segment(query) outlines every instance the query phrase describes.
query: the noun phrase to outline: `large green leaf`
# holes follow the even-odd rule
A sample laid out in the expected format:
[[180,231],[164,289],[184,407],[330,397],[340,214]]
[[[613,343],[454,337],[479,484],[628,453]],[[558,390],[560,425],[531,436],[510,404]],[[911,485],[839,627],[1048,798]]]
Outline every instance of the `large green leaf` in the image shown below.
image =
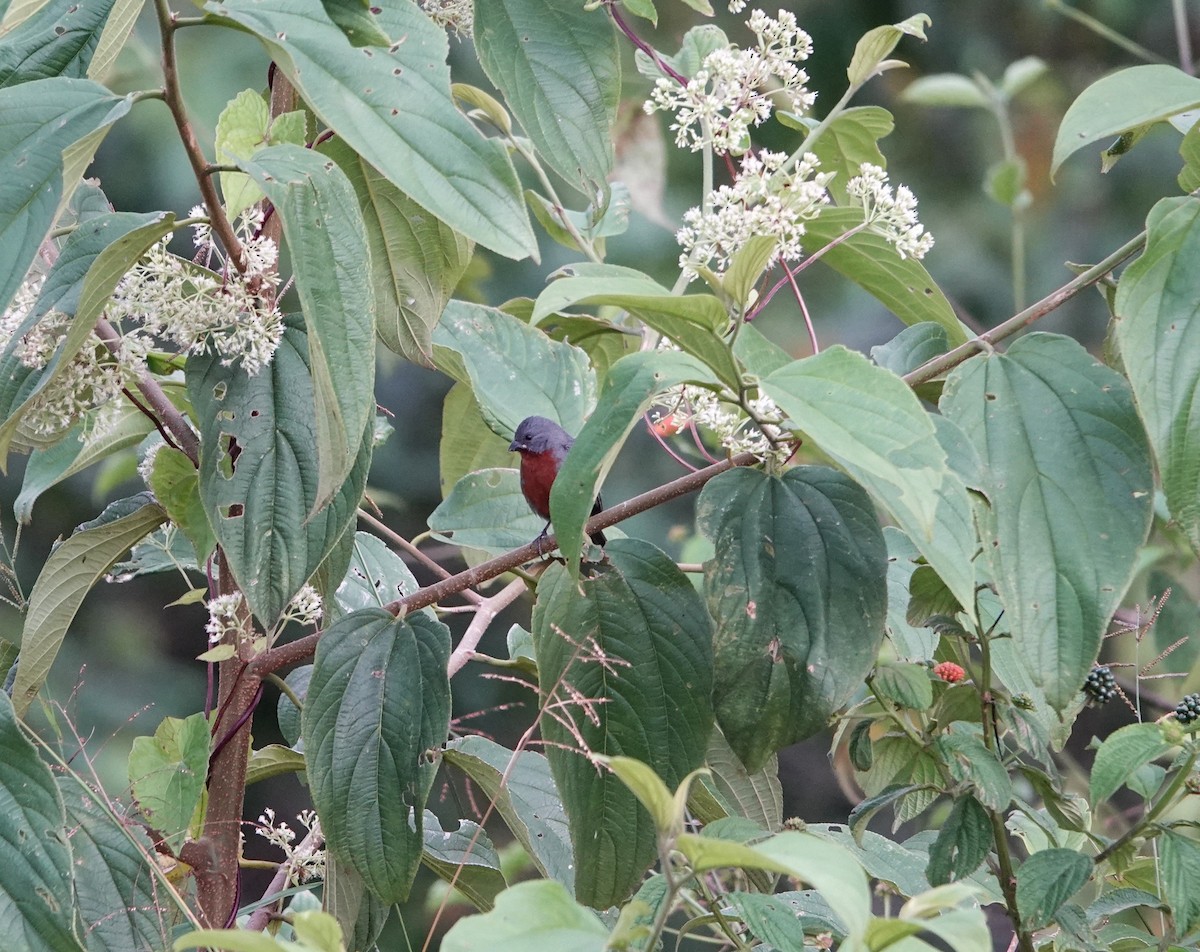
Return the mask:
[[[129,267],[152,245],[173,228],[174,216],[164,213],[111,213],[92,218],[80,224],[68,238],[31,311],[13,334],[0,359],[0,458],[5,457],[12,442],[17,441],[23,417],[42,393],[69,368],[75,355],[91,340],[93,328],[114,289]],[[52,312],[71,318],[62,342],[45,368],[33,369],[22,364],[18,348],[26,333]]]
[[281,217],[307,331],[310,369],[314,388],[319,482],[309,515],[328,503],[354,468],[366,425],[374,416],[374,373],[375,303],[370,277],[370,261],[365,228],[352,185],[334,162],[299,146],[284,145],[265,148],[240,165],[260,186]]
[[366,228],[377,311],[377,332],[387,347],[413,361],[433,367],[432,331],[471,259],[473,243],[427,212],[352,150],[343,139],[333,138],[321,146],[322,151],[336,160],[355,189]]
[[623,357],[610,367],[604,388],[595,410],[579,434],[553,485],[550,504],[553,522],[561,550],[572,573],[579,569],[578,555],[584,543],[583,530],[598,490],[626,438],[654,396],[682,383],[711,381],[711,373],[698,359],[680,352],[666,351],[645,351]]
[[67,835],[64,806],[53,776],[23,732],[9,697],[0,691],[0,814],[3,818],[4,834],[0,839],[0,923],[4,924],[5,947],[17,951],[79,952],[81,945],[75,931],[75,908],[72,890],[72,857]]
[[99,795],[70,773],[58,774],[57,783],[65,807],[75,868],[74,882],[77,907],[86,935],[88,952],[125,952],[165,948],[169,942],[173,892],[156,872],[153,845],[147,835],[136,826],[123,824]]
[[511,434],[525,417],[536,414],[555,420],[569,432],[577,432],[595,403],[595,377],[585,353],[575,346],[553,340],[539,330],[500,310],[455,300],[449,303],[432,337],[435,345],[455,353],[466,373],[461,375],[438,355],[440,368],[470,385],[485,419],[497,434]]
[[566,815],[548,762],[542,754],[527,750],[513,752],[482,736],[471,735],[450,742],[443,753],[446,761],[462,770],[496,806],[507,827],[521,844],[540,873],[574,891],[575,872]]
[[826,467],[804,466],[788,470],[780,479],[749,468],[719,474],[705,486],[697,506],[697,526],[712,541],[716,555],[705,563],[704,590],[715,623],[715,698],[717,719],[730,746],[750,771],[760,768],[771,754],[824,728],[833,712],[845,703],[870,670],[882,639],[886,609],[886,545],[868,494],[846,476]]
[[1095,660],[1105,630],[1136,569],[1136,555],[1150,528],[1153,487],[1148,446],[1126,381],[1068,338],[1039,333],[1021,339],[1006,353],[973,358],[950,375],[941,404],[944,414],[967,434],[981,456],[986,502],[975,506],[984,548],[1017,648],[1027,659],[1034,678],[1057,711],[1072,702]]
[[1196,550],[1200,552],[1200,309],[1200,278],[1194,265],[1200,250],[1200,201],[1190,196],[1162,199],[1148,216],[1146,252],[1123,272],[1115,300],[1117,338],[1124,367],[1133,389],[1136,404],[1154,452],[1171,517],[1179,523]]
[[441,944],[442,952],[477,952],[483,948],[493,952],[603,952],[608,948],[609,930],[596,914],[575,902],[561,884],[551,881],[533,881],[518,884],[498,894],[493,912],[462,919],[447,933]]
[[675,295],[641,272],[625,267],[583,262],[562,269],[562,273],[569,275],[552,282],[537,300],[532,319],[535,324],[563,308],[578,305],[610,305],[628,310],[648,326],[674,342],[684,351],[702,360],[722,382],[735,389],[739,385],[740,375],[729,345],[724,336],[730,326],[729,316],[721,302],[711,295]]
[[31,592],[22,632],[20,660],[11,695],[18,714],[23,715],[44,683],[69,627],[84,597],[92,587],[132,545],[147,535],[165,520],[166,514],[146,493],[111,504],[94,522],[82,525],[49,555]]
[[1033,853],[1016,872],[1016,901],[1023,923],[1027,928],[1040,929],[1049,924],[1061,906],[1086,884],[1095,866],[1090,857],[1072,849],[1052,848]]
[[381,174],[441,221],[484,246],[514,259],[536,254],[536,241],[529,223],[516,174],[500,142],[484,138],[455,108],[450,95],[447,37],[413,3],[388,4],[377,13],[377,25],[393,38],[393,46],[356,48],[324,13],[305,0],[231,0],[206,4],[206,10],[255,34],[313,111]]
[[142,814],[172,850],[178,850],[188,832],[205,787],[210,749],[209,723],[203,713],[195,713],[184,719],[167,717],[158,725],[153,736],[139,736],[134,739],[128,765],[130,788]]
[[1052,177],[1069,156],[1091,144],[1170,117],[1200,106],[1200,80],[1172,66],[1155,64],[1129,67],[1098,80],[1080,94],[1064,115],[1055,140],[1051,168]]
[[450,694],[447,667],[451,638],[446,626],[420,612],[399,620],[383,609],[366,609],[346,616],[326,630],[317,648],[302,719],[309,783],[330,851],[362,876],[371,891],[387,903],[404,900],[421,861],[423,842],[423,810],[437,768],[426,752],[444,745],[449,728]]
[[335,855],[327,854],[323,902],[324,910],[336,918],[345,940],[346,949],[353,951],[374,949],[376,941],[391,912],[391,904],[385,903],[368,890],[362,877],[352,868],[339,860]]
[[351,524],[366,481],[373,446],[369,429],[360,441],[355,467],[328,506],[310,517],[317,497],[319,475],[312,448],[317,444],[313,384],[309,374],[307,336],[295,317],[289,317],[279,346],[270,365],[252,378],[239,366],[227,366],[210,350],[188,359],[186,375],[190,397],[201,427],[200,492],[213,530],[254,614],[267,626],[273,624],[295,593],[305,584]]
[[482,469],[463,476],[446,499],[429,515],[428,524],[435,537],[456,545],[497,554],[522,546],[533,540],[544,527],[545,521],[532,512],[522,493],[517,469]]
[[888,240],[867,228],[832,246],[840,237],[863,221],[861,207],[824,208],[819,217],[806,223],[802,242],[805,252],[811,254],[827,248],[820,260],[869,292],[907,325],[933,322],[943,327],[952,346],[964,343],[970,335],[957,318],[948,300],[920,261],[911,257],[901,258]]
[[[849,198],[845,188],[850,179],[860,174],[860,168],[863,162],[885,168],[888,162],[879,149],[878,141],[891,133],[894,127],[894,119],[889,111],[879,106],[850,107],[836,115],[813,145],[812,151],[819,158],[821,171],[837,173],[828,186],[841,205]],[[796,118],[788,113],[776,113],[784,124],[809,132],[817,127],[819,121],[812,117]]]
[[79,3],[74,0],[52,0],[0,37],[0,87],[11,86],[34,80],[60,76],[77,78],[84,77],[115,0]]
[[966,490],[961,480],[951,471],[931,419],[911,390],[895,375],[872,364],[861,355],[837,345],[817,355],[791,363],[765,377],[762,387],[790,417],[793,425],[872,494],[875,502],[890,513],[969,613],[973,611],[975,574],[972,562],[977,546]]
[[455,830],[444,830],[435,814],[427,810],[425,814],[424,845],[421,860],[426,867],[465,896],[481,911],[488,911],[493,907],[496,895],[506,888],[506,881],[500,867],[500,860],[489,837],[480,825],[468,820],[460,820]]
[[7,306],[38,251],[38,246],[52,225],[64,196],[70,193],[83,171],[80,157],[73,154],[69,162],[63,152],[79,152],[81,141],[93,150],[99,142],[98,135],[130,109],[131,99],[114,96],[105,87],[87,80],[54,77],[0,89],[0,115],[4,116],[4,134],[0,139],[0,309]]
[[336,601],[341,613],[347,613],[373,607],[381,608],[398,599],[415,593],[419,586],[403,559],[376,536],[360,531],[353,534],[352,552],[349,565],[341,584],[337,586]]
[[508,448],[509,441],[496,435],[487,425],[469,384],[459,382],[455,384],[447,394],[442,406],[442,425],[439,453],[440,486],[443,498],[447,497],[461,478],[468,473],[482,469],[511,467],[515,459]]
[[476,7],[473,37],[481,66],[502,94],[542,159],[590,199],[604,183],[613,167],[613,130],[620,98],[620,56],[616,36],[603,10],[555,0],[491,0]]
[[549,713],[542,719],[548,757],[569,819],[576,869],[575,890],[580,902],[603,909],[632,894],[655,855],[654,824],[631,792],[611,772],[598,772],[588,753],[632,757],[650,766],[672,790],[692,770],[702,765],[712,724],[712,626],[699,595],[669,557],[646,542],[628,539],[609,542],[606,561],[590,576],[576,581],[562,565],[552,565],[540,579],[533,621],[541,694]]

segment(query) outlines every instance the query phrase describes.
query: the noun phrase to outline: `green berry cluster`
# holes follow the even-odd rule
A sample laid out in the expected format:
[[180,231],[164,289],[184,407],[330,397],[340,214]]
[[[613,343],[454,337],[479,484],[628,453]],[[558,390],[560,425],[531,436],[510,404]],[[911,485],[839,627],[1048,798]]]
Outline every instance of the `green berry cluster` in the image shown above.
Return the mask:
[[1118,692],[1115,679],[1109,667],[1105,665],[1099,665],[1094,667],[1085,680],[1084,689],[1090,704],[1103,705],[1116,696]]
[[1176,719],[1181,723],[1188,724],[1200,719],[1200,693],[1194,693],[1186,696],[1180,701],[1175,710]]

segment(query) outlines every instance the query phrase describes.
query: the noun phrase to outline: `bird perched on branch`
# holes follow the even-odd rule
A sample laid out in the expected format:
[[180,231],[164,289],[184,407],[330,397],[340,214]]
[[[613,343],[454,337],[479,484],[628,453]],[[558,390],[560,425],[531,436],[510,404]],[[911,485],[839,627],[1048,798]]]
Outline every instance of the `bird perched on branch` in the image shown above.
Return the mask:
[[[520,454],[520,484],[523,495],[534,513],[547,520],[546,526],[534,542],[539,543],[546,538],[550,525],[550,492],[561,466],[575,440],[559,425],[546,417],[530,416],[518,425],[509,450]],[[592,542],[603,547],[607,541],[602,530],[589,534]],[[591,514],[595,515],[603,509],[601,498],[597,496]]]

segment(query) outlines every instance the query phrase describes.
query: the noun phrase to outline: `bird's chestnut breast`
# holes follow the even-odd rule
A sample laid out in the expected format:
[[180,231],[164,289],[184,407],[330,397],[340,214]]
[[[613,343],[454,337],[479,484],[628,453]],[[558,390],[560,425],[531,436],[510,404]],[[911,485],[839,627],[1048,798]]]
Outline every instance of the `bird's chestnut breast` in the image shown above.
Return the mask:
[[520,483],[522,491],[527,501],[536,514],[545,519],[550,519],[549,501],[551,488],[558,471],[558,462],[550,452],[544,453],[523,453],[521,458]]

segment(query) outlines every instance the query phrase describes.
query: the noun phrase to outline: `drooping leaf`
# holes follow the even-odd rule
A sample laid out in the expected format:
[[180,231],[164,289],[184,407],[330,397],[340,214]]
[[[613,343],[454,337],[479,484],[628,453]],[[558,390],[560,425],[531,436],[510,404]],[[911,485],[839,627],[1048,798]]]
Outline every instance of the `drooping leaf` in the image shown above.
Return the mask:
[[872,666],[882,637],[886,602],[886,548],[875,511],[865,492],[844,475],[826,467],[794,467],[778,479],[752,469],[738,469],[719,475],[705,486],[697,507],[697,526],[712,541],[717,555],[705,563],[704,591],[716,625],[715,653],[716,713],[725,738],[749,770],[759,769],[770,754],[823,728],[834,711],[848,700]]
[[1033,853],[1016,871],[1016,899],[1017,907],[1026,928],[1039,929],[1049,924],[1062,905],[1084,886],[1092,874],[1093,862],[1088,856],[1071,849],[1052,848]]
[[203,564],[212,552],[215,542],[199,492],[199,477],[196,467],[186,455],[172,447],[164,446],[155,453],[148,483],[157,500],[167,512],[171,519],[189,539],[195,551],[197,564]]
[[377,26],[392,37],[392,46],[356,48],[330,19],[304,0],[231,0],[207,4],[207,11],[256,35],[314,112],[380,173],[443,223],[484,246],[514,259],[536,254],[536,242],[526,215],[516,174],[500,142],[483,138],[454,107],[450,94],[447,37],[414,4],[387,4],[376,15]]
[[361,950],[373,948],[391,912],[391,903],[385,903],[368,890],[362,877],[352,868],[339,860],[335,855],[327,854],[323,905],[326,911],[336,919],[342,931],[348,950]]
[[712,628],[699,595],[671,559],[647,543],[629,539],[609,542],[606,561],[591,576],[575,581],[561,565],[552,565],[539,582],[533,623],[542,701],[553,706],[556,715],[543,720],[548,755],[570,824],[576,871],[575,891],[581,902],[603,909],[631,894],[655,855],[654,823],[627,788],[610,772],[597,773],[586,752],[630,757],[650,766],[670,789],[675,789],[689,772],[702,764],[712,724]]
[[128,764],[130,787],[142,814],[173,850],[177,850],[184,840],[204,792],[209,758],[210,742],[208,722],[203,713],[195,713],[184,719],[167,717],[158,725],[153,736],[141,736],[134,739]]
[[983,109],[989,108],[989,100],[979,85],[966,76],[955,74],[932,74],[918,78],[906,86],[900,98],[904,101],[925,106],[974,108]]
[[[135,261],[173,227],[174,216],[163,213],[111,213],[91,218],[78,226],[65,243],[61,255],[45,281],[35,305],[11,337],[0,359],[0,458],[5,457],[11,444],[21,439],[23,417],[47,388],[66,371],[75,355],[91,338],[92,330],[117,283]],[[63,339],[45,368],[33,369],[22,364],[19,349],[23,336],[52,311],[69,319]]]
[[1135,402],[1155,455],[1168,507],[1195,549],[1200,552],[1200,405],[1196,404],[1200,380],[1200,319],[1195,304],[1200,282],[1190,264],[1200,249],[1200,200],[1190,197],[1162,199],[1149,214],[1146,251],[1121,276],[1116,298],[1116,336],[1125,370],[1133,389]]
[[932,885],[937,886],[967,878],[981,865],[994,843],[991,823],[985,810],[973,796],[961,795],[955,801],[951,812],[942,825],[930,850],[926,875]]
[[486,832],[478,824],[468,820],[460,820],[456,830],[443,830],[437,816],[427,809],[425,813],[424,846],[421,859],[423,864],[469,899],[480,910],[486,912],[493,907],[497,895],[506,888],[505,878],[500,868],[500,860]]
[[314,394],[319,476],[316,494],[306,518],[325,506],[334,496],[355,466],[368,421],[375,415],[374,368],[375,309],[365,228],[352,185],[334,162],[302,147],[288,145],[265,148],[239,164],[258,184],[281,216],[305,323]]
[[387,903],[405,899],[420,862],[423,841],[423,811],[436,768],[425,753],[444,744],[449,727],[450,693],[446,666],[450,651],[449,629],[421,612],[400,620],[381,609],[365,609],[346,616],[327,629],[318,645],[302,719],[309,783],[330,851],[361,875],[372,892]]
[[44,683],[69,627],[83,599],[91,588],[133,544],[147,535],[165,520],[166,514],[146,493],[111,504],[94,523],[82,525],[49,555],[31,592],[22,632],[20,660],[11,696],[18,715],[24,714]]
[[[837,114],[813,145],[812,152],[818,156],[821,171],[837,173],[828,186],[842,204],[847,200],[846,185],[850,179],[860,174],[862,163],[868,163],[885,169],[888,163],[878,147],[878,141],[891,133],[894,127],[894,119],[889,111],[879,106],[853,106]],[[809,116],[798,120],[787,113],[777,114],[785,125],[794,126],[807,132],[816,127],[817,121]],[[906,94],[915,83],[905,88]]]
[[689,355],[670,351],[645,351],[623,357],[610,368],[603,391],[594,411],[581,430],[553,485],[550,502],[552,518],[560,549],[571,572],[577,572],[583,540],[583,530],[598,490],[629,433],[654,396],[684,382],[711,382],[710,373],[702,363]]
[[820,260],[871,294],[908,326],[930,321],[944,328],[951,347],[963,343],[970,337],[944,294],[921,263],[912,257],[902,258],[884,237],[868,229],[858,232],[836,245],[831,244],[863,221],[861,207],[824,208],[819,217],[806,223],[802,244],[806,253],[812,254],[828,247]]
[[309,369],[308,339],[297,318],[289,317],[279,346],[270,365],[252,378],[239,366],[225,367],[211,349],[187,359],[188,391],[201,429],[200,491],[212,529],[251,608],[264,625],[272,625],[297,591],[305,584],[350,525],[364,488],[372,450],[370,431],[361,437],[354,469],[328,506],[310,518],[317,497],[319,476],[312,448],[316,445],[315,400]]
[[0,114],[5,117],[5,134],[0,141],[0,307],[7,307],[33,260],[40,243],[52,225],[62,200],[72,191],[104,131],[130,109],[131,99],[112,95],[105,87],[87,80],[54,77],[0,89]]
[[[578,432],[595,402],[595,379],[585,353],[572,345],[551,340],[544,333],[499,310],[456,300],[449,302],[433,335],[434,346],[452,351],[460,360],[466,376],[459,381],[469,383],[487,422],[497,434],[511,434],[523,418],[534,414],[555,420],[569,432]],[[439,355],[439,367],[454,376],[454,368],[444,364]]]
[[778,759],[774,756],[769,757],[759,770],[750,772],[736,755],[719,729],[714,729],[711,734],[705,761],[711,772],[711,776],[701,778],[700,783],[712,789],[719,801],[727,806],[730,814],[745,817],[770,832],[776,832],[781,828],[783,817],[783,795],[778,773]]
[[99,0],[93,3],[78,3],[73,0],[52,0],[0,37],[0,87],[13,86],[30,81],[58,76],[80,78],[86,75],[90,61],[114,4],[114,0]]
[[1126,68],[1102,78],[1085,89],[1069,107],[1059,127],[1054,146],[1051,167],[1051,176],[1055,175],[1063,162],[1077,151],[1098,141],[1159,121],[1200,106],[1200,80],[1173,66],[1153,64]]
[[147,835],[136,826],[123,824],[95,792],[69,772],[57,776],[58,787],[63,801],[75,866],[74,885],[79,916],[82,921],[88,952],[123,952],[164,948],[169,941],[172,902],[180,902],[154,871],[153,845]]
[[613,164],[613,130],[620,98],[620,55],[615,33],[602,10],[547,0],[493,0],[476,8],[473,36],[481,67],[501,91],[525,133],[531,138],[541,159],[590,199],[606,180]]
[[0,922],[4,922],[5,941],[12,948],[61,952],[79,952],[72,887],[72,855],[67,834],[64,807],[52,773],[23,732],[9,697],[0,691],[0,813],[4,818],[5,836],[0,837]]
[[573,892],[575,873],[566,815],[548,762],[542,754],[527,750],[515,753],[481,736],[473,735],[450,741],[444,752],[446,761],[460,769],[478,785],[496,808],[508,828],[522,845],[541,874],[560,883]]
[[910,389],[896,375],[873,365],[858,354],[836,345],[813,357],[791,363],[765,377],[763,387],[799,429],[871,494],[877,504],[889,512],[969,613],[973,607],[975,574],[972,562],[977,544],[965,487],[948,466],[932,420]]
[[941,405],[944,414],[966,432],[981,456],[987,501],[975,506],[984,550],[1014,635],[1014,648],[1027,657],[1034,679],[1057,711],[1072,702],[1097,656],[1102,636],[1135,571],[1136,554],[1150,528],[1152,484],[1148,446],[1126,381],[1070,339],[1037,332],[1016,342],[1007,353],[974,358],[951,374]]
[[1188,933],[1200,923],[1200,894],[1193,888],[1200,873],[1200,843],[1175,831],[1165,831],[1163,836],[1161,860],[1163,892],[1175,920],[1175,928],[1181,933]]
[[354,188],[359,202],[370,247],[370,263],[377,310],[377,332],[386,346],[410,360],[433,367],[432,332],[473,255],[473,244],[421,207],[354,152],[343,139],[332,138],[320,148],[338,163]]
[[577,903],[560,883],[552,881],[531,881],[514,885],[497,895],[495,909],[489,913],[460,919],[443,938],[441,945],[442,952],[473,952],[485,948],[493,952],[601,952],[608,947],[609,930],[596,914]]
[[919,12],[898,23],[873,28],[859,39],[847,71],[847,76],[852,87],[859,86],[878,73],[894,66],[904,64],[887,58],[905,35],[913,36],[925,41],[924,29],[931,23],[930,16]]

